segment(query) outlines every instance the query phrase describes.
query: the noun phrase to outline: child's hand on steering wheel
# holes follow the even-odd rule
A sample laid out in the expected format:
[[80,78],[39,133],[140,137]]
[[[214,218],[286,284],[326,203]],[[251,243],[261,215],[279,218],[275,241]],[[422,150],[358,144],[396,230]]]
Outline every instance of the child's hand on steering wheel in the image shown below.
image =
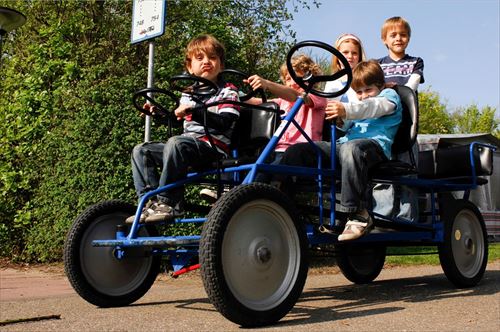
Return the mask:
[[[153,116],[154,115],[156,110],[155,106],[150,104],[151,103],[146,103],[141,107],[146,110],[150,112]],[[141,112],[140,115],[141,117],[145,117],[146,115],[145,113]]]
[[325,114],[325,119],[328,120],[336,119],[337,118],[341,118],[341,119],[345,118],[346,114],[344,105],[341,102],[334,100],[330,101],[329,101],[325,110],[326,116]]
[[[144,109],[148,111],[154,116],[156,114],[157,108],[157,107],[149,103],[145,103],[143,106]],[[143,117],[146,115],[143,113],[141,113],[141,117]]]
[[185,119],[189,121],[191,120],[191,109],[192,107],[190,105],[182,104],[174,111],[178,121],[179,120]]
[[267,84],[267,80],[264,79],[257,75],[253,75],[249,77],[247,77],[249,78],[242,81],[250,85],[254,91],[259,90],[257,89],[262,89],[265,91],[268,89]]

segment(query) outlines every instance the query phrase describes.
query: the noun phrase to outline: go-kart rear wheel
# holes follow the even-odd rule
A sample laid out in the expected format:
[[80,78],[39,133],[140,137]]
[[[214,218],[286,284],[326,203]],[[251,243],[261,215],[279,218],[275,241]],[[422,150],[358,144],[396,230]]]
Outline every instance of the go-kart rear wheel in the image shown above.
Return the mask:
[[335,246],[336,250],[336,261],[338,266],[345,277],[350,281],[356,284],[366,284],[371,282],[376,279],[382,270],[385,262],[386,252],[386,247],[382,246],[365,244],[339,244]]
[[308,268],[307,259],[307,240],[305,231],[299,221],[297,212],[288,197],[272,186],[260,183],[239,186],[222,196],[211,210],[203,227],[200,244],[200,261],[203,282],[210,301],[222,315],[233,322],[248,327],[261,326],[275,323],[288,313],[301,295],[305,282]]
[[[75,220],[67,236],[64,249],[64,261],[66,274],[71,284],[78,294],[87,301],[99,307],[114,307],[127,305],[141,298],[150,288],[154,282],[160,268],[160,256],[150,256],[151,248],[139,247],[125,249],[125,258],[117,259],[114,254],[114,247],[93,247],[91,241],[101,239],[115,239],[117,225],[123,224],[126,218],[135,213],[135,207],[128,203],[116,200],[99,203],[88,208]],[[158,234],[154,227],[142,227],[138,234],[145,236],[154,236]]]
[[443,206],[444,240],[438,247],[440,262],[444,272],[448,279],[458,288],[462,288],[475,286],[481,279],[485,271],[488,258],[488,248],[486,228],[481,214],[475,205],[468,201],[464,200],[455,200],[453,203]]

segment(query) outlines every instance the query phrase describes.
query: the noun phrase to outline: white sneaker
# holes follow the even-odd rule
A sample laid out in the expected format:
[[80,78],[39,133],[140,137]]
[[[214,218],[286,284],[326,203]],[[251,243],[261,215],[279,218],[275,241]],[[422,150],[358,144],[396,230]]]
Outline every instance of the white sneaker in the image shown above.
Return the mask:
[[[143,209],[140,216],[140,223],[144,223],[149,214],[153,212],[153,207],[156,203],[156,201],[154,200],[152,200],[148,202]],[[127,224],[132,224],[135,219],[135,214],[130,216],[125,220],[126,225]]]
[[[200,191],[199,193],[202,198],[209,203],[215,203],[217,200],[218,199],[217,194],[217,190],[216,190],[209,188],[205,188],[201,190]],[[223,195],[230,190],[228,189],[230,188],[224,188],[222,194]]]
[[148,211],[148,215],[146,217],[144,222],[147,223],[155,223],[170,220],[176,217],[175,213],[174,208],[165,203],[161,202],[157,202],[151,207],[152,211]]
[[338,241],[348,241],[360,238],[361,237],[370,232],[373,227],[373,221],[370,215],[366,218],[359,215],[352,216],[354,217],[349,218],[342,233],[338,237]]

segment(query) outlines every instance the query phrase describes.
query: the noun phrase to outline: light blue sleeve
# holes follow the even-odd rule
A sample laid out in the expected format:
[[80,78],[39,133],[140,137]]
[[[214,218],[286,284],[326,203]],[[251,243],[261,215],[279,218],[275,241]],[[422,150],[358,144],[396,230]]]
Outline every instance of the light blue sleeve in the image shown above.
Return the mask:
[[396,105],[396,113],[397,111],[401,112],[402,111],[402,107],[401,100],[399,96],[395,90],[388,88],[383,90],[382,91],[379,95],[380,97],[384,97],[391,102]]

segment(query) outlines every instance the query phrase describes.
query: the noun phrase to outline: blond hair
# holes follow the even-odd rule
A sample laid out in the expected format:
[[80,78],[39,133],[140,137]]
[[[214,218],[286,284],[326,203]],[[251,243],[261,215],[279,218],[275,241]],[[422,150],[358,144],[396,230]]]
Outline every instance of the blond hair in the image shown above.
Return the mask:
[[397,16],[396,16],[385,20],[381,30],[381,36],[382,40],[385,40],[388,31],[393,28],[397,26],[403,26],[406,31],[408,35],[408,37],[411,37],[411,28],[409,24],[404,18]]
[[[338,50],[341,44],[346,43],[351,43],[358,47],[359,58],[359,62],[364,61],[366,57],[362,43],[360,39],[356,35],[352,34],[343,34],[338,37],[334,45],[334,47]],[[333,73],[340,71],[343,67],[338,57],[334,55],[332,57],[331,68]]]
[[216,55],[220,60],[222,66],[224,66],[225,56],[225,48],[223,44],[217,40],[214,36],[208,34],[204,34],[195,38],[189,42],[186,48],[185,55],[185,66],[187,70],[191,65],[191,61],[194,56],[202,52],[206,53],[208,55]]
[[[291,62],[293,68],[296,73],[304,74],[309,73],[315,76],[323,74],[320,68],[309,56],[303,55],[300,55],[292,57]],[[280,67],[280,77],[283,82],[285,81],[285,77],[289,72],[286,63]]]
[[359,62],[357,66],[353,70],[353,79],[351,85],[351,87],[355,90],[362,88],[367,86],[374,85],[381,90],[385,87],[385,78],[384,73],[379,63],[375,60],[369,60],[367,61]]

